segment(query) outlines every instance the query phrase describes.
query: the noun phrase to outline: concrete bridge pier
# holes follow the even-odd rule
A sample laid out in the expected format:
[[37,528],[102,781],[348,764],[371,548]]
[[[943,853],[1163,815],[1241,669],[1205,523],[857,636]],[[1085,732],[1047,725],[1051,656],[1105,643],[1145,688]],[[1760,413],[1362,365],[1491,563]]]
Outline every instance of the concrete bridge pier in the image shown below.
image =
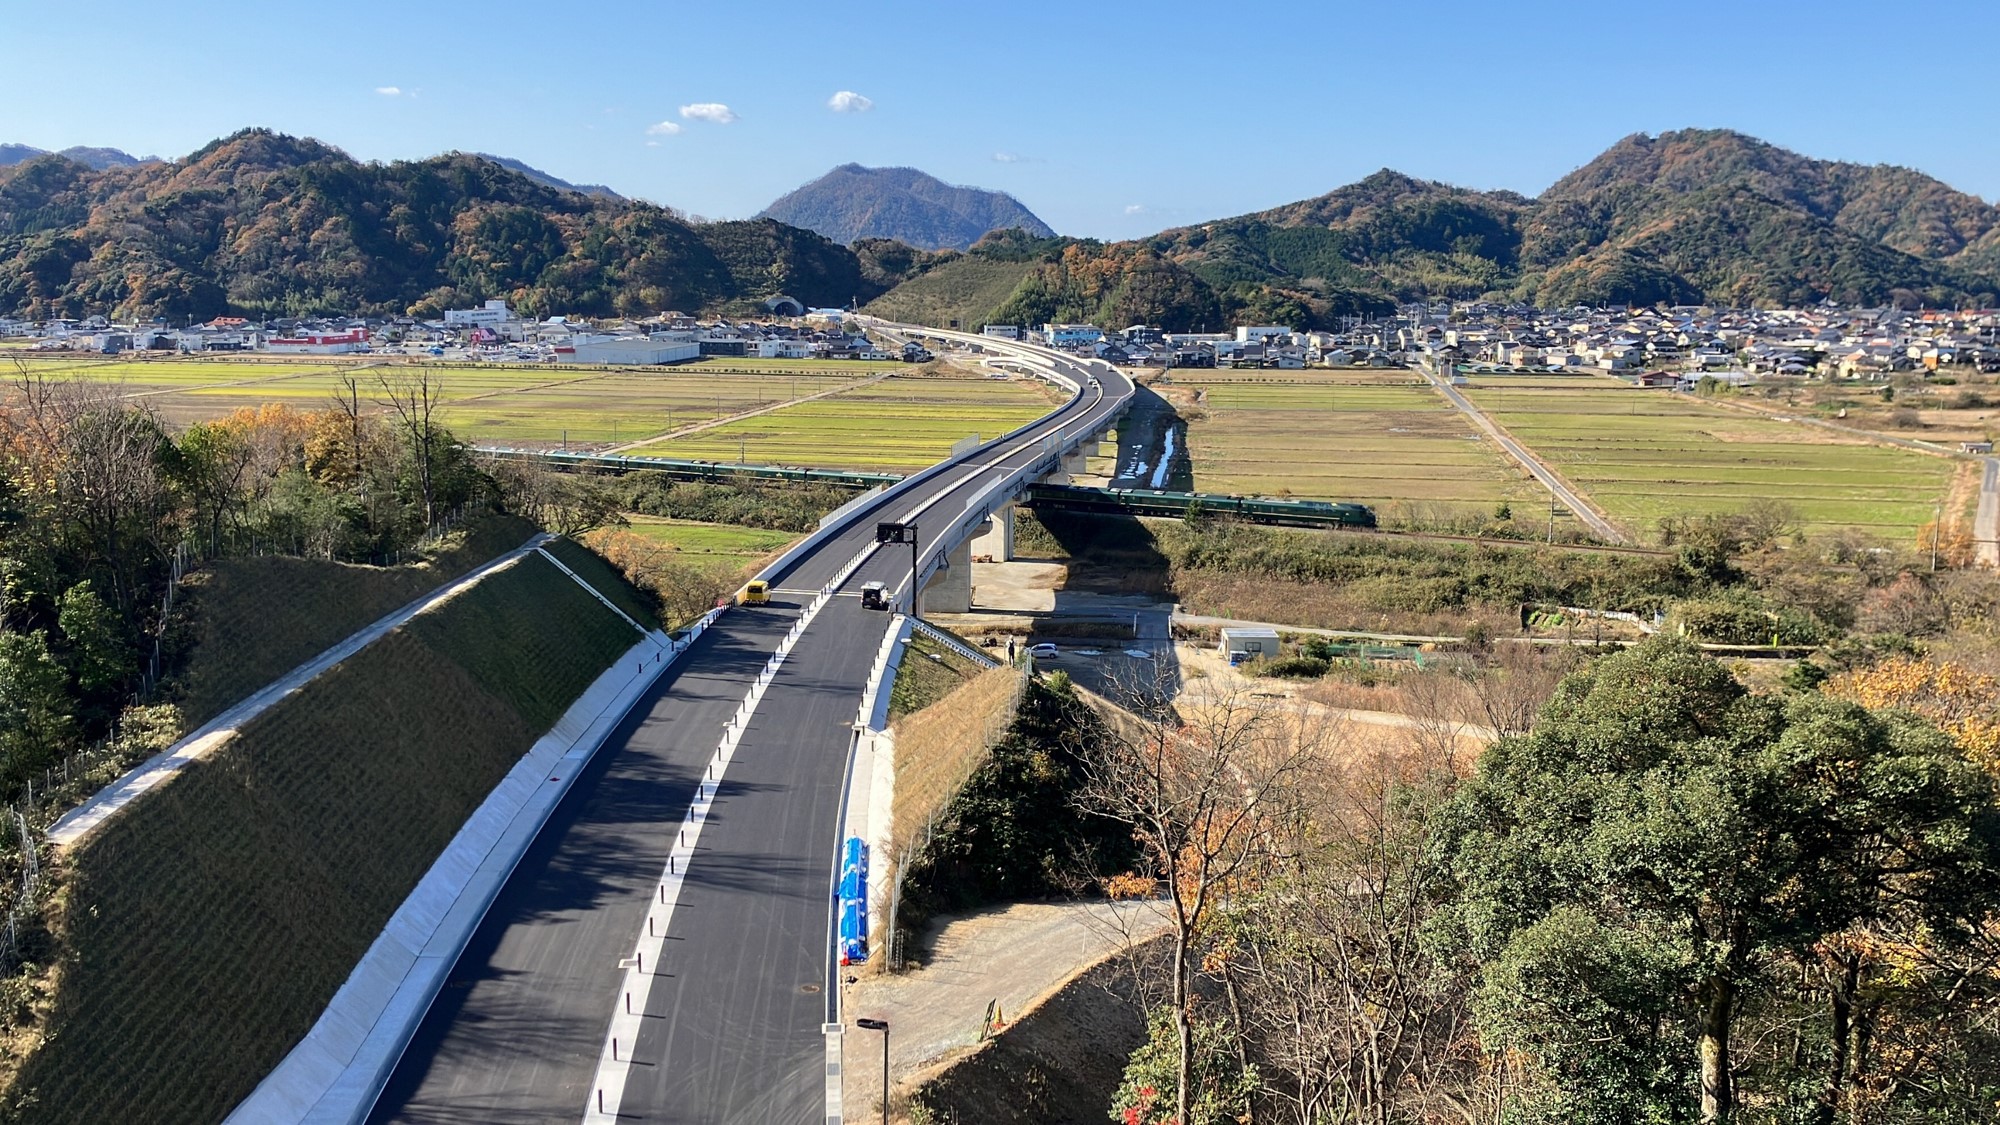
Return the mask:
[[921,617],[933,613],[966,613],[972,606],[972,580],[971,548],[972,540],[968,538],[949,553],[946,565],[934,574],[917,598],[917,616]]
[[1096,438],[1081,443],[1073,450],[1063,455],[1056,470],[1045,479],[1048,484],[1071,484],[1074,477],[1086,474],[1089,456],[1097,449],[1099,443]]
[[1014,559],[1014,547],[1016,503],[1011,500],[994,511],[986,524],[982,525],[972,544],[971,552],[973,556],[987,556],[994,562],[1008,562]]

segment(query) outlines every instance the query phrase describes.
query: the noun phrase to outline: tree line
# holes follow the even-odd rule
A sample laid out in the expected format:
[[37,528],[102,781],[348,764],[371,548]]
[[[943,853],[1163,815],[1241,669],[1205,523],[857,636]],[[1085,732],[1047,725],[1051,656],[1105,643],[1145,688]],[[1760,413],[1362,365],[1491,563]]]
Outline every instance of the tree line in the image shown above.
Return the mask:
[[48,377],[20,368],[0,393],[0,798],[11,799],[25,782],[68,753],[113,731],[120,714],[150,688],[167,625],[162,603],[177,564],[233,554],[282,554],[350,562],[392,562],[452,513],[501,501],[498,485],[438,420],[442,388],[427,370],[342,375],[332,401],[316,411],[269,404],[173,431],[147,403],[112,384]]
[[[1966,709],[1992,714],[1991,681],[1896,664],[1803,688],[1756,693],[1685,641],[1663,638],[1570,670],[1539,709],[1515,707],[1507,680],[1538,675],[1521,664],[1463,670],[1468,678],[1493,677],[1496,706],[1447,714],[1420,706],[1408,744],[1394,748],[1318,714],[1195,683],[1171,712],[1136,694],[1138,712],[1089,749],[1077,806],[1127,827],[1143,862],[1104,883],[1114,893],[1152,895],[1164,905],[1167,952],[1145,963],[1154,1001],[1151,1037],[1132,1057],[1110,1116],[1125,1123],[1261,1122],[1930,1123],[1992,1121],[2000,1094],[2000,826],[1989,724],[1949,726]],[[1499,736],[1474,761],[1462,738],[1474,716]]]

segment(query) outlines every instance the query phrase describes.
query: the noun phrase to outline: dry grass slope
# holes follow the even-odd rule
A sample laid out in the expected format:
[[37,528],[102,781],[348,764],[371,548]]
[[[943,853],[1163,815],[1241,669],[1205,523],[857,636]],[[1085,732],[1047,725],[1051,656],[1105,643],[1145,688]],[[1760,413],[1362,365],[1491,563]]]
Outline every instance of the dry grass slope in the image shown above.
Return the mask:
[[351,634],[440,585],[525,542],[535,529],[529,522],[511,517],[492,517],[475,522],[448,541],[448,548],[421,564],[378,567],[274,556],[223,560],[190,579],[195,626],[182,711],[190,730]]
[[533,555],[372,646],[250,724],[237,739],[127,811],[67,859],[66,956],[45,1043],[26,1063],[8,1096],[8,1120],[29,1123],[132,1121],[171,1125],[214,1122],[240,1100],[307,1030],[376,934],[471,811],[575,696],[637,638],[631,629],[545,561]]
[[1012,719],[1019,696],[1022,673],[1013,666],[987,670],[942,697],[939,701],[896,722],[896,775],[893,803],[893,833],[897,855],[902,853],[950,803],[976,771]]

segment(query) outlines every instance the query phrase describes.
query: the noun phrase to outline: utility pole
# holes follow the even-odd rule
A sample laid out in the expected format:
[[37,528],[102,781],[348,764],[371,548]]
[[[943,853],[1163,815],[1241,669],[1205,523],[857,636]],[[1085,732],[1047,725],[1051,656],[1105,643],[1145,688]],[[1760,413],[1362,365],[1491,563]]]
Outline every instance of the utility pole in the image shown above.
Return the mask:
[[1552,545],[1555,529],[1557,503],[1555,495],[1551,491],[1550,498],[1549,527],[1548,534],[1548,542]]

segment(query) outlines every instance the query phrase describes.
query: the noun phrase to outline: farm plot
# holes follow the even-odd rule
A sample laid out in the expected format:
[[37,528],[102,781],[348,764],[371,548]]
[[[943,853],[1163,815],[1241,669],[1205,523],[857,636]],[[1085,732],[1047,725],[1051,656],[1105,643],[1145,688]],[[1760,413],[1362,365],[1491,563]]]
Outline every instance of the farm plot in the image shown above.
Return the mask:
[[786,376],[673,372],[617,372],[462,398],[455,397],[445,413],[445,421],[455,432],[476,440],[532,444],[617,444],[754,408],[780,403],[863,382],[854,375],[804,374]]
[[1683,395],[1603,384],[1568,388],[1520,387],[1481,380],[1467,389],[1472,400],[1592,498],[1608,514],[1644,538],[1652,538],[1660,519],[1670,516],[1740,511],[1760,501],[1780,501],[1794,510],[1802,523],[1815,530],[1852,529],[1883,539],[1904,540],[1932,517],[1953,473],[1953,464],[1946,459],[1874,444],[1821,429],[1740,412]]
[[[862,383],[895,365],[800,361],[737,360],[672,368],[609,369],[541,366],[441,365],[428,370],[442,389],[442,421],[463,439],[521,445],[609,445],[751,409]],[[365,409],[384,410],[387,394],[382,385],[413,377],[414,368],[392,365],[354,366],[315,361],[179,359],[97,362],[67,356],[30,365],[52,376],[115,383],[123,397],[148,405],[176,427],[275,402],[306,411],[326,408],[342,388],[342,375],[357,377]]]
[[1008,379],[894,378],[826,399],[791,406],[681,438],[654,443],[636,451],[649,455],[758,463],[908,471],[924,467],[943,457],[954,443],[974,434],[988,440],[1043,415],[1052,407],[1052,393],[1038,382]]
[[683,560],[743,567],[785,548],[801,536],[794,532],[628,514],[630,532],[648,541],[673,549]]
[[1533,491],[1518,471],[1455,410],[1426,385],[1411,383],[1410,373],[1283,373],[1290,382],[1249,381],[1227,372],[1176,375],[1177,384],[1196,392],[1192,404],[1185,394],[1176,397],[1189,417],[1188,440],[1197,491],[1353,501],[1377,506],[1403,504],[1441,514],[1451,510],[1463,515]]

